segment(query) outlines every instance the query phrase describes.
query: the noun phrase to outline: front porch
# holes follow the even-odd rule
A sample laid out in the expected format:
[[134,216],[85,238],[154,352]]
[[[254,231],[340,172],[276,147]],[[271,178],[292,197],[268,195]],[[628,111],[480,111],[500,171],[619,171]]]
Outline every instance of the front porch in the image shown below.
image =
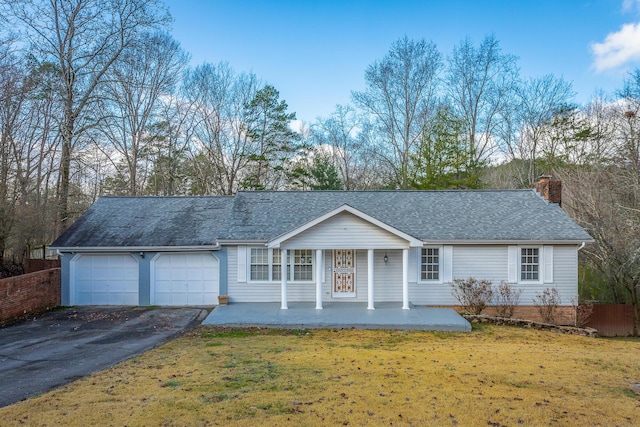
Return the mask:
[[323,310],[317,310],[314,303],[290,303],[287,309],[281,309],[280,303],[237,303],[224,306],[217,306],[202,323],[202,325],[236,327],[274,327],[292,329],[340,328],[375,329],[390,329],[469,332],[471,328],[469,322],[452,309],[411,306],[411,310],[403,310],[399,303],[378,303],[375,310],[368,310],[366,304],[351,302],[332,302],[324,304]]

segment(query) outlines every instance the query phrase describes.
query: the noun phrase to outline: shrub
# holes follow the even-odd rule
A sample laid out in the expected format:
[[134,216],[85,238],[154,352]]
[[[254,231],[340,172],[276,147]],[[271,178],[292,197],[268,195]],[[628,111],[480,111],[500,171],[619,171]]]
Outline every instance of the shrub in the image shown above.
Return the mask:
[[556,288],[546,288],[540,293],[536,293],[536,297],[532,300],[537,309],[543,322],[555,325],[558,325],[558,307],[561,303],[560,295]]
[[520,296],[523,290],[519,289],[516,289],[504,281],[494,290],[494,304],[496,308],[496,312],[499,317],[510,318],[513,316],[515,308],[519,303]]
[[491,300],[493,295],[492,282],[488,280],[477,280],[471,277],[465,280],[461,279],[454,279],[452,286],[452,294],[465,309],[475,315],[479,315],[486,307]]
[[0,279],[5,278],[16,276],[24,274],[23,266],[14,260],[0,258]]
[[593,304],[590,302],[585,302],[581,304],[573,301],[573,305],[575,310],[575,327],[584,327],[592,314],[593,310]]

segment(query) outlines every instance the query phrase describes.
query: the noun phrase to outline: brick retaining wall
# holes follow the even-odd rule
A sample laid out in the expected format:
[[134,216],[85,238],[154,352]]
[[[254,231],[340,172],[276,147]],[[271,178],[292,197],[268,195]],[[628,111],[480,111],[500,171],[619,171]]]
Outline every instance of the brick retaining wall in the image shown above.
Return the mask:
[[[514,312],[513,319],[524,319],[537,322],[542,322],[542,319],[536,306],[516,306]],[[572,306],[557,306],[557,323],[561,325],[568,325],[573,326],[575,323],[575,308]],[[483,315],[492,316],[497,316],[497,311],[495,307],[488,305],[482,313]],[[459,306],[438,306],[441,307],[451,308],[459,312],[464,311],[463,307]]]
[[40,312],[60,306],[61,300],[61,270],[56,268],[8,278],[0,280],[0,324],[10,320],[18,318],[27,314]]

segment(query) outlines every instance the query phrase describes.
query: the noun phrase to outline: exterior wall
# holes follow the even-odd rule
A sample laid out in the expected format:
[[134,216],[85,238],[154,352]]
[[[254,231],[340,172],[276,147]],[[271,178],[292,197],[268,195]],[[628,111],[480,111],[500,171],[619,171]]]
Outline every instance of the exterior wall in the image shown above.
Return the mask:
[[17,318],[26,314],[30,314],[54,308],[60,305],[61,297],[61,284],[60,269],[50,269],[0,280],[0,323],[8,320]]
[[[508,281],[508,246],[484,245],[486,246],[453,246],[453,279],[465,279],[470,277],[489,280],[495,285]],[[520,299],[520,304],[526,306],[532,305],[536,294],[547,288],[555,288],[560,292],[562,306],[571,306],[578,294],[577,272],[578,264],[577,247],[573,245],[556,245],[553,251],[553,281],[546,283],[510,283],[513,288],[523,290]],[[419,283],[414,280],[410,282],[409,296],[412,303],[418,305],[457,305],[458,301],[453,296],[451,290],[451,283]],[[418,255],[409,258],[414,260],[417,272]]]
[[131,254],[138,260],[139,286],[139,306],[147,306],[151,304],[151,262],[157,254],[157,252],[146,252],[143,257],[139,254]]
[[[402,250],[379,251],[379,250],[374,252],[374,302],[396,302],[400,303],[402,300]],[[388,257],[387,263],[384,262],[385,253]],[[410,289],[409,294],[409,300],[411,301],[412,296]],[[365,255],[365,265],[364,269],[366,272],[366,252]],[[365,283],[365,291],[366,289],[366,281]],[[409,268],[411,271],[411,264]]]
[[[402,250],[375,250],[374,255],[374,293],[375,301],[380,302],[392,301],[397,302],[402,301],[401,281],[402,277]],[[281,281],[253,283],[248,280],[242,282],[238,282],[238,249],[234,245],[227,249],[228,259],[228,286],[230,302],[281,302]],[[332,298],[332,250],[323,250],[323,262],[321,268],[317,273],[322,274],[322,294],[323,302],[367,302],[368,294],[368,283],[367,250],[356,250],[356,298]],[[288,302],[315,302],[315,283],[297,283],[289,281],[287,285]],[[384,261],[385,252],[389,259],[385,265]]]
[[395,235],[348,212],[343,212],[289,239],[280,246],[286,249],[359,249],[378,248],[401,248],[408,247],[407,241]]
[[[239,281],[238,267],[239,263],[237,246],[230,246],[227,250],[228,263],[227,267],[228,275],[228,293],[230,302],[280,302],[281,296],[281,287],[280,282],[258,283],[252,283],[248,281],[248,274],[244,273],[247,279],[243,281]],[[310,284],[301,285],[288,283],[288,291],[289,301],[305,301],[300,299],[299,300],[301,291],[305,286],[311,289],[305,295],[307,301],[314,301],[314,285]],[[246,269],[248,265],[245,259],[244,265]]]
[[[461,245],[452,247],[452,279],[465,279],[471,277],[490,280],[496,285],[503,281],[507,282],[509,277],[508,245]],[[574,245],[554,246],[553,255],[553,282],[543,283],[511,284],[515,289],[522,289],[520,304],[524,306],[532,306],[536,294],[547,288],[556,288],[560,293],[562,306],[571,306],[577,295],[577,247]],[[394,249],[376,249],[374,253],[374,302],[402,302],[402,250]],[[228,288],[231,302],[280,302],[281,294],[281,285],[279,281],[264,283],[238,282],[238,247],[228,247]],[[419,281],[420,248],[412,248],[409,252],[409,301],[416,305],[441,306],[455,306],[459,303],[452,295],[450,282],[432,283]],[[332,250],[323,250],[323,263],[319,272],[322,276],[322,294],[323,302],[367,302],[368,285],[367,250],[356,250],[356,298],[331,298],[332,282],[331,266],[332,260]],[[287,282],[288,302],[315,302],[315,283],[303,283]],[[385,253],[388,257],[388,262],[384,262]],[[301,245],[296,248],[305,249]]]

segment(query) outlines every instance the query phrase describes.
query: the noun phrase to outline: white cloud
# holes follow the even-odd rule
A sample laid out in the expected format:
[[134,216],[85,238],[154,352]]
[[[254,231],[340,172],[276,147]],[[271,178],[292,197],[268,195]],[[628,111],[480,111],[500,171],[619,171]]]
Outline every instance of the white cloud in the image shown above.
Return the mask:
[[[590,47],[594,57],[594,61],[592,66],[597,72],[622,67],[631,62],[640,60],[640,23],[624,24],[618,32],[608,34],[603,43],[592,43]],[[638,0],[633,0],[636,4]]]
[[290,121],[289,125],[290,129],[302,135],[308,135],[310,131],[310,126],[303,121],[298,119],[292,121]]

